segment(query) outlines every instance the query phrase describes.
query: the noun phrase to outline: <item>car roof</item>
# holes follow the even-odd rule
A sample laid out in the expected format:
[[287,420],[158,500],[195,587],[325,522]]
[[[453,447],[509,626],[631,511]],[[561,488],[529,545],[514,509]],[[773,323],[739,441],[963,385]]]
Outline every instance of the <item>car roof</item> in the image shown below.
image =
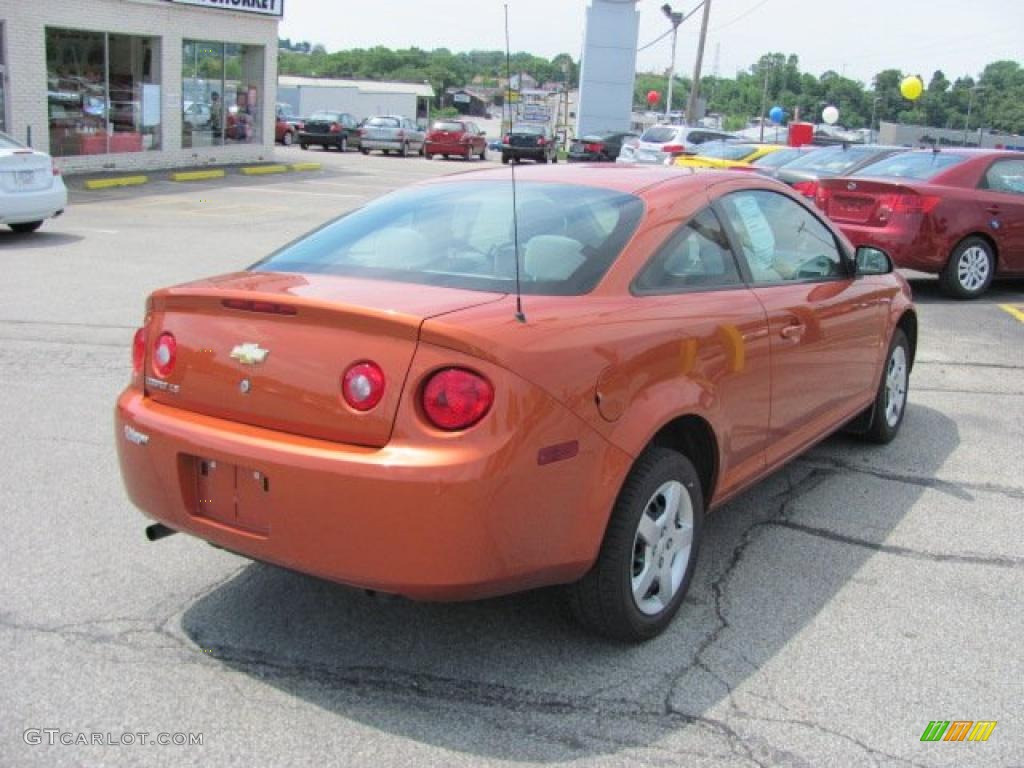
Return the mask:
[[[648,189],[669,181],[688,180],[695,189],[702,189],[714,182],[714,178],[736,179],[735,172],[717,171],[656,165],[599,163],[595,164],[537,165],[516,167],[515,181],[571,184],[603,188],[631,194],[639,194]],[[421,182],[428,185],[470,180],[510,180],[512,170],[504,167],[495,169],[473,170],[439,177]]]

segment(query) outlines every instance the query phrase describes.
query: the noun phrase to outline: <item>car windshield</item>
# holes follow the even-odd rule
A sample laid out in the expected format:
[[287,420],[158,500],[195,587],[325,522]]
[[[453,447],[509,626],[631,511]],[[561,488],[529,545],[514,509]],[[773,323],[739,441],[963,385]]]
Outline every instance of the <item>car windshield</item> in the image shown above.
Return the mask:
[[22,144],[11,137],[4,133],[0,132],[0,149],[14,149],[25,148]]
[[545,126],[534,124],[516,124],[512,129],[512,133],[536,135],[543,135],[545,132]]
[[294,112],[291,106],[287,104],[282,104],[278,106],[278,113],[281,117],[285,118],[289,118],[294,117]]
[[318,111],[313,113],[309,120],[312,121],[337,121],[339,117],[339,113],[323,111]]
[[697,153],[699,156],[719,159],[732,160],[739,160],[750,155],[756,148],[749,145],[740,145],[721,142],[715,142],[713,143],[707,143],[700,146]]
[[635,196],[607,189],[562,184],[519,182],[515,188],[517,220],[513,221],[513,189],[507,180],[443,182],[393,193],[328,224],[285,247],[251,268],[258,271],[319,273],[505,293],[515,290],[517,255],[513,232],[518,232],[518,260],[522,293],[541,295],[578,295],[590,291],[605,273],[634,232],[643,211],[643,202]]
[[879,152],[877,148],[868,146],[860,147],[847,147],[838,146],[820,149],[788,164],[786,169],[814,171],[839,174],[851,168],[858,163]]
[[670,126],[653,126],[645,131],[640,141],[652,143],[665,143],[673,140],[676,135],[676,129]]
[[756,159],[750,162],[754,165],[767,168],[777,168],[792,162],[808,152],[800,148],[788,148],[771,152]]
[[390,117],[374,117],[367,121],[367,125],[378,127],[399,127],[400,123],[398,119]]
[[908,152],[895,155],[863,167],[857,172],[856,176],[887,177],[895,177],[922,180],[928,180],[945,170],[966,160],[967,156],[938,152]]
[[438,121],[433,124],[433,130],[438,131],[447,131],[452,132],[465,131],[465,127],[463,123],[454,121]]

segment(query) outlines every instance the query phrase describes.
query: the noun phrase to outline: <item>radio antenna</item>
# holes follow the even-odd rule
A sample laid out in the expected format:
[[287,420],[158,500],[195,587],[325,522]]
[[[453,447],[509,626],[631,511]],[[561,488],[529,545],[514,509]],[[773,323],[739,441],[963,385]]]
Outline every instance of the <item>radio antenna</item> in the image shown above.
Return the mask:
[[[526,319],[522,306],[520,268],[519,241],[517,214],[517,205],[515,175],[515,168],[516,162],[515,158],[510,158],[510,163],[513,217],[513,238],[515,262],[515,280],[516,306],[515,319],[524,324]],[[508,5],[506,2],[504,6],[505,21],[506,55],[506,76],[508,83],[505,101],[509,116],[509,130],[511,134],[512,122],[511,105],[507,104],[511,95],[511,74],[508,11]]]

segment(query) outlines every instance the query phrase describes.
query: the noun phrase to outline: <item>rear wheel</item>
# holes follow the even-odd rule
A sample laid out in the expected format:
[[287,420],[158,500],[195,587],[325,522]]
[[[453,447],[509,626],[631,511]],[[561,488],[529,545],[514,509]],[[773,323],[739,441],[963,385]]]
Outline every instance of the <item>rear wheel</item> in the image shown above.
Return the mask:
[[360,151],[363,155],[367,155],[371,152],[370,151],[369,149],[361,148]]
[[342,135],[339,141],[338,146],[339,151],[343,152],[347,152],[348,148],[348,141],[346,136]]
[[408,157],[409,151],[408,143],[402,143],[399,155],[404,158]]
[[303,150],[308,150],[310,144],[303,142],[301,143],[300,144],[300,148]]
[[330,150],[330,145],[328,144],[323,144],[322,147],[323,151],[327,152],[328,151]]
[[433,154],[431,153],[425,153],[424,155],[425,159],[430,160],[432,160],[433,156]]
[[551,162],[555,164],[559,163],[558,162],[558,157],[557,150],[552,154],[551,158]]
[[30,233],[39,229],[43,223],[41,219],[40,221],[16,223],[9,224],[10,228],[17,233]]
[[468,162],[473,159],[473,151],[472,144],[468,144],[466,148],[464,159]]
[[882,444],[890,442],[896,437],[903,420],[909,386],[910,354],[909,343],[903,330],[897,328],[894,333],[887,356],[883,374],[872,410],[871,422],[863,435],[870,441]]
[[283,145],[287,147],[292,145],[294,141],[293,134],[291,131],[286,131],[282,137],[282,141]]
[[635,463],[617,499],[595,565],[580,581],[567,587],[569,604],[577,619],[590,630],[613,638],[636,641],[652,638],[664,630],[679,609],[690,583],[697,559],[704,511],[703,492],[697,473],[689,459],[676,451],[652,446],[646,450]]
[[507,164],[511,161],[508,154],[503,152],[501,157],[501,161],[503,164]]
[[481,160],[486,160],[487,158],[487,147],[485,143],[481,148],[479,156]]
[[973,299],[983,294],[990,285],[995,273],[995,255],[992,246],[985,240],[979,237],[968,237],[955,247],[946,266],[940,275],[940,282],[943,289],[950,296],[961,299]]

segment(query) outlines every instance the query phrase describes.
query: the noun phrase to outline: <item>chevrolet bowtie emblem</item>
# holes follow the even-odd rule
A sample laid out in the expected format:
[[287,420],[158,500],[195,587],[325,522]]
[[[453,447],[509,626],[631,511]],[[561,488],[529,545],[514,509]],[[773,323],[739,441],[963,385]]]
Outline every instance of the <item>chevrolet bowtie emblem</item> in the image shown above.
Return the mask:
[[261,348],[257,343],[245,343],[235,346],[232,350],[230,354],[231,359],[234,359],[243,364],[250,365],[257,365],[263,362],[269,354],[269,350]]

